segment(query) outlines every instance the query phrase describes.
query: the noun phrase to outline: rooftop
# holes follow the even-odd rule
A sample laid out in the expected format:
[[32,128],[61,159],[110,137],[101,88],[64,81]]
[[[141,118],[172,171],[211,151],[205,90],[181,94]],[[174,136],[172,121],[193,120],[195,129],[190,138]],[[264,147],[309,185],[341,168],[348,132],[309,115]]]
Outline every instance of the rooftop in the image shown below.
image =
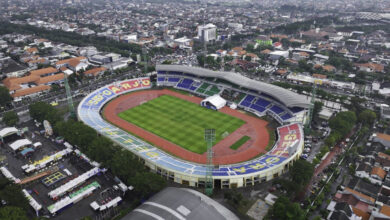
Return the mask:
[[124,220],[166,219],[192,220],[199,219],[209,219],[218,220],[229,219],[234,220],[238,219],[233,213],[223,206],[201,193],[191,189],[181,188],[169,187],[160,192],[121,219]]

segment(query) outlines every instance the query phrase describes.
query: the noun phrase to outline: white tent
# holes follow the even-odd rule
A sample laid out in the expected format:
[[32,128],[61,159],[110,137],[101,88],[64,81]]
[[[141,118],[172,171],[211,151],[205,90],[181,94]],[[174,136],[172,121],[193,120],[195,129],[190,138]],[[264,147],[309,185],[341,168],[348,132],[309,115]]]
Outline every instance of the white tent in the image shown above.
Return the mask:
[[33,144],[32,143],[30,140],[26,139],[22,139],[18,140],[9,145],[14,151],[15,151],[21,148],[22,147],[29,145]]
[[3,138],[10,135],[14,134],[18,132],[18,131],[19,130],[14,127],[9,127],[5,128],[1,130],[0,131],[0,138]]
[[212,96],[211,96],[201,101],[201,105],[205,107],[208,107],[210,104],[215,107],[216,111],[217,110],[225,106],[226,104],[226,100],[221,97],[217,94]]

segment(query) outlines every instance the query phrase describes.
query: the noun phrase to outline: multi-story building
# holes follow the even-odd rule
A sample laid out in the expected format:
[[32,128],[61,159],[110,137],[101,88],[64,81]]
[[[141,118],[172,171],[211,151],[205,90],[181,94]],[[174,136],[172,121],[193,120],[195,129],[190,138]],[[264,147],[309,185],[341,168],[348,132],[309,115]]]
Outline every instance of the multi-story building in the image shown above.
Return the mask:
[[208,42],[210,41],[214,41],[216,40],[216,36],[217,30],[215,25],[211,24],[206,24],[208,25],[202,25],[198,26],[198,38],[202,41]]

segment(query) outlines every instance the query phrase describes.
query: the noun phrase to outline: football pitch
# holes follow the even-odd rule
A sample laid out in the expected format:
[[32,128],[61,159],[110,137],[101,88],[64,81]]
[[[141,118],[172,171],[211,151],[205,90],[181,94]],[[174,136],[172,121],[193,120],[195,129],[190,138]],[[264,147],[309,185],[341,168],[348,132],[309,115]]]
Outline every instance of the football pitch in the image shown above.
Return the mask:
[[163,95],[140,105],[129,109],[118,114],[119,117],[145,130],[155,134],[165,139],[190,151],[201,154],[207,151],[206,144],[204,138],[204,129],[209,128],[215,128],[216,140],[215,144],[234,131],[246,123],[242,120],[220,112],[204,108],[196,104],[173,96]]

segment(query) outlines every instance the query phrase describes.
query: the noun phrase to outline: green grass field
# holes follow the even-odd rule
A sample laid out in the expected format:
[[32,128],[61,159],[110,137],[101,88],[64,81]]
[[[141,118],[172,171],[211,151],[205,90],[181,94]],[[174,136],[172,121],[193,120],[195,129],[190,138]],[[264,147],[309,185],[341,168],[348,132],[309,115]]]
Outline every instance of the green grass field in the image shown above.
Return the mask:
[[249,140],[250,140],[250,137],[246,136],[244,136],[241,138],[232,145],[230,147],[231,149],[236,150]]
[[242,120],[220,112],[204,108],[194,103],[186,101],[176,97],[167,95],[163,95],[140,105],[129,109],[118,114],[119,117],[125,120],[159,136],[190,151],[201,154],[207,151],[206,144],[204,140],[204,128],[216,128],[216,140],[215,144],[240,127],[246,122]]

